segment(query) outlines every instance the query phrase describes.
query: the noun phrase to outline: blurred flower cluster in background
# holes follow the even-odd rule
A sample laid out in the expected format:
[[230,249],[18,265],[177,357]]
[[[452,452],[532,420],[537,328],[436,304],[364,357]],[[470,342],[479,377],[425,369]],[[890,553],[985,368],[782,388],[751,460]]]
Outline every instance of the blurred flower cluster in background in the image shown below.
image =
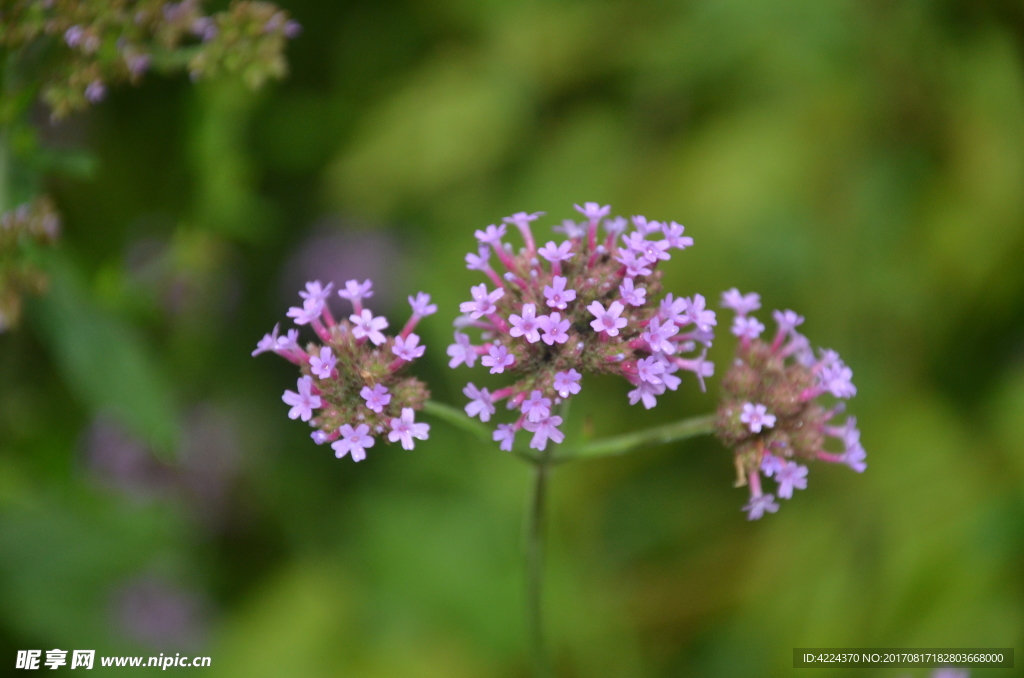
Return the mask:
[[[439,401],[463,405],[467,372],[448,369],[451,323],[481,274],[464,268],[470,233],[516,211],[547,212],[544,225],[578,217],[570,205],[590,201],[684,226],[695,247],[659,265],[664,289],[702,295],[714,309],[723,290],[759,290],[765,309],[797,309],[814,344],[836,349],[857,374],[856,422],[871,465],[863,475],[837,464],[818,464],[800,499],[760,521],[747,522],[731,452],[711,437],[558,468],[552,475],[546,605],[552,664],[563,676],[790,676],[793,647],[1009,647],[1024,638],[1024,66],[1024,8],[1010,0],[936,0],[931,2],[594,0],[550,3],[284,0],[279,5],[304,31],[287,45],[288,78],[255,91],[233,78],[144,78],[137,87],[107,88],[101,101],[54,123],[44,106],[34,116],[44,189],[60,216],[60,240],[35,252],[26,288],[19,327],[0,334],[0,657],[25,648],[95,648],[101,655],[194,651],[213,657],[210,676],[527,676],[520,519],[529,472],[512,457],[436,420],[413,451],[379,444],[358,466],[310,443],[308,425],[289,419],[280,393],[296,386],[293,364],[249,357],[259,338],[284,317],[305,281],[374,280],[373,313],[404,321],[407,294],[426,290],[439,312],[415,329],[428,349],[409,369]],[[568,440],[618,434],[712,411],[738,340],[722,327],[706,358],[721,366],[706,385],[664,392],[653,410],[630,406],[622,377],[589,374],[562,429]],[[854,669],[828,675],[927,676],[930,670]],[[477,369],[474,384],[494,391],[510,381]],[[561,237],[536,224],[538,245]],[[350,308],[335,297],[326,302],[338,318]]]

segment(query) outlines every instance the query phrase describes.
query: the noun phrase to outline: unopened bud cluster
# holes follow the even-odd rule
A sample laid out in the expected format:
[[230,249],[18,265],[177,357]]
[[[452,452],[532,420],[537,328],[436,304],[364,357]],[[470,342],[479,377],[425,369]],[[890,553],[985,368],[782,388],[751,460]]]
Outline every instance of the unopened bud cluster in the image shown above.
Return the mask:
[[[830,423],[843,409],[843,402],[827,405],[818,401],[827,394],[838,399],[848,399],[856,394],[851,371],[833,350],[822,350],[816,358],[806,337],[795,330],[805,320],[791,310],[773,312],[777,330],[770,342],[759,339],[765,328],[751,313],[760,308],[760,297],[755,293],[744,295],[733,288],[722,295],[722,305],[736,312],[731,332],[740,339],[735,359],[722,381],[723,395],[717,415],[717,435],[726,446],[734,450],[738,486],[750,486],[750,501],[743,507],[752,521],[780,508],[775,498],[791,499],[794,489],[806,489],[808,469],[800,461],[818,460],[846,464],[859,473],[866,469],[865,454],[853,416],[840,426]],[[762,474],[777,482],[777,493],[766,493],[762,487]],[[825,448],[829,437],[838,440],[843,451],[831,451]]]
[[0,215],[0,333],[15,325],[20,318],[23,295],[41,293],[45,289],[47,282],[46,276],[31,261],[28,252],[32,245],[50,245],[59,237],[60,221],[51,201],[46,198],[39,198]]
[[[559,244],[551,240],[539,246],[530,224],[542,214],[518,213],[475,233],[480,249],[466,256],[467,268],[485,273],[493,290],[485,282],[470,288],[472,299],[461,304],[462,317],[456,319],[455,343],[447,348],[451,366],[474,366],[477,360],[493,374],[510,373],[517,381],[492,393],[469,382],[463,391],[470,400],[465,412],[488,423],[500,400],[518,413],[512,423],[499,424],[493,438],[509,451],[520,428],[534,434],[529,446],[544,451],[549,440],[560,443],[564,436],[558,427],[563,423],[551,406],[580,392],[583,374],[604,373],[622,375],[633,387],[628,396],[631,403],[654,407],[658,396],[681,385],[680,370],[694,372],[703,389],[703,379],[713,373],[713,364],[705,360],[716,322],[715,312],[706,309],[703,296],[657,299],[662,290],[659,263],[670,259],[670,249],[684,249],[694,244],[677,222],[663,223],[636,216],[629,221],[622,217],[609,218],[610,207],[590,202],[575,208],[585,217],[581,224],[569,219],[555,229],[566,236]],[[510,225],[520,232],[524,245],[517,249],[504,240]],[[463,330],[479,330],[481,343],[475,345]]]
[[404,374],[406,366],[426,352],[414,330],[420,319],[436,312],[436,307],[424,292],[408,298],[413,314],[397,337],[383,334],[390,324],[384,316],[376,316],[363,305],[363,300],[373,296],[371,281],[350,280],[337,294],[352,303],[353,313],[346,319],[336,322],[326,302],[333,290],[333,283],[308,282],[300,294],[303,306],[290,308],[287,315],[299,326],[311,326],[318,340],[299,345],[299,330],[292,329],[281,335],[277,326],[259,342],[253,356],[266,352],[273,352],[298,365],[302,374],[297,383],[297,391],[286,390],[281,400],[291,407],[289,417],[307,422],[316,429],[310,436],[318,444],[330,443],[339,459],[349,454],[354,461],[362,461],[378,435],[388,442],[401,442],[404,449],[414,449],[414,439],[428,439],[429,425],[415,421],[415,411],[421,409],[429,394],[424,384],[415,378]]
[[57,118],[103,99],[109,86],[127,81],[136,82],[151,68],[169,70],[185,66],[194,80],[223,73],[239,75],[252,87],[257,87],[269,78],[280,78],[287,72],[282,50],[287,39],[297,35],[301,27],[271,2],[235,0],[227,10],[206,15],[201,0],[166,2],[162,0],[12,0],[0,9],[0,47],[31,56],[34,66],[44,68],[34,79],[42,82],[42,94]]

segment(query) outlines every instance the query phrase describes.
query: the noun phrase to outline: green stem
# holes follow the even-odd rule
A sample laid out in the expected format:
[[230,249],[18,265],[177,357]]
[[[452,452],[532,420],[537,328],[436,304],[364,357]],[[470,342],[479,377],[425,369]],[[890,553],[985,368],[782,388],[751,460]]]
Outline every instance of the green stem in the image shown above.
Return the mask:
[[[424,404],[423,411],[471,435],[486,445],[493,446],[494,442],[492,432],[487,426],[465,414],[463,410],[432,400],[427,400]],[[536,463],[537,457],[532,451],[516,445],[512,453],[531,463]]]
[[562,463],[571,460],[620,455],[642,446],[648,446],[679,441],[694,437],[714,433],[716,414],[708,414],[653,428],[594,441],[559,451],[554,458],[554,463]]
[[6,126],[0,127],[0,214],[6,212],[9,208],[10,157],[8,132]]
[[527,510],[525,555],[526,565],[526,608],[529,638],[536,678],[541,678],[550,674],[543,628],[543,609],[544,549],[544,526],[546,511],[548,478],[551,470],[550,451],[545,451],[534,465],[534,480]]

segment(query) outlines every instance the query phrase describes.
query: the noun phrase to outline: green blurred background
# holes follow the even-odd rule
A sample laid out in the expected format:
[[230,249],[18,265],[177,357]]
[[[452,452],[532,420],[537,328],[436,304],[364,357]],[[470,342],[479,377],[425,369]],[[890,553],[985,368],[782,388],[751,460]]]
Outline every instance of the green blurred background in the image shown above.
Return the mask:
[[[415,368],[441,401],[462,405],[461,386],[482,371],[448,370],[444,353],[458,305],[478,277],[462,267],[475,230],[516,211],[546,211],[545,226],[573,216],[572,202],[611,202],[614,213],[678,220],[697,243],[666,266],[666,289],[715,299],[727,287],[760,291],[766,307],[801,311],[812,343],[837,349],[854,370],[868,472],[813,465],[808,489],[760,522],[745,521],[729,455],[711,438],[558,468],[553,480],[546,612],[559,676],[790,676],[793,646],[1024,646],[1024,592],[1024,5],[1014,0],[617,2],[381,1],[296,0],[282,3],[306,29],[289,47],[290,79],[256,94],[230,84],[153,79],[57,126],[39,123],[49,147],[93,150],[98,168],[90,180],[54,176],[49,187],[66,219],[62,245],[49,262],[51,293],[30,303],[24,329],[0,335],[0,645],[7,659],[23,648],[96,649],[100,655],[186,652],[213,656],[209,676],[526,676],[529,672],[522,604],[521,521],[530,475],[522,463],[432,419],[431,439],[412,452],[378,445],[359,466],[311,443],[307,426],[288,420],[280,394],[297,376],[283,359],[248,354],[293,303],[302,281],[372,277],[379,290],[373,309],[404,323],[407,293],[429,291],[442,310],[420,325],[429,350]],[[623,380],[587,378],[568,429],[614,434],[711,410],[734,342],[721,330],[708,395],[690,381],[648,413],[627,404]],[[815,670],[813,675],[924,676],[925,670]]]

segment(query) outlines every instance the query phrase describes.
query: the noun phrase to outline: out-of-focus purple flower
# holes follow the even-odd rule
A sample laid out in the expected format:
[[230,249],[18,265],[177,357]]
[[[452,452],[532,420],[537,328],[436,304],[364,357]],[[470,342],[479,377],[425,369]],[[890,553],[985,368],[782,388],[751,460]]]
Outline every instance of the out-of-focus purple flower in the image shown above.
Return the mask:
[[[735,288],[722,294],[723,305],[736,311],[734,333],[741,337],[735,358],[722,382],[724,395],[717,414],[716,433],[723,443],[734,449],[738,486],[749,485],[751,501],[745,508],[753,520],[778,506],[762,497],[761,476],[773,478],[778,485],[775,497],[791,500],[794,490],[807,488],[808,467],[796,460],[817,460],[848,465],[859,473],[866,469],[866,454],[860,443],[860,433],[852,416],[842,427],[830,424],[831,419],[844,409],[842,403],[827,406],[814,401],[826,394],[839,398],[851,397],[857,392],[852,383],[852,372],[834,351],[822,351],[820,359],[815,359],[807,338],[795,330],[805,320],[792,310],[773,312],[778,329],[770,342],[758,338],[764,327],[749,313],[760,308],[760,296],[754,293],[743,295]],[[826,448],[828,436],[838,438],[845,448],[841,454]]]
[[64,34],[64,39],[67,45],[72,48],[78,47],[82,43],[85,32],[83,28],[77,24],[67,29]]
[[407,298],[412,310],[413,314],[422,318],[432,315],[437,312],[437,305],[430,303],[431,299],[430,295],[423,292],[418,292],[415,298],[411,296]]
[[694,242],[692,237],[683,235],[685,227],[673,221],[669,224],[664,225],[662,229],[667,241],[671,247],[682,250],[687,248],[693,246]]
[[129,580],[114,590],[111,596],[111,614],[114,627],[118,633],[134,642],[156,650],[194,650],[203,646],[207,638],[206,603],[202,596],[158,577],[146,575]]
[[678,327],[673,323],[669,321],[659,322],[658,318],[652,318],[647,329],[643,334],[641,338],[647,343],[651,351],[664,353],[669,355],[675,352],[676,348],[671,340],[679,331]]
[[530,447],[541,451],[545,450],[548,442],[550,440],[557,444],[564,440],[564,435],[557,427],[562,424],[562,417],[555,415],[553,416],[548,416],[536,421],[527,420],[523,425],[526,430],[535,433],[530,443]]
[[311,377],[303,376],[297,381],[298,393],[288,390],[282,395],[282,400],[291,407],[288,415],[290,419],[301,418],[302,421],[309,421],[312,416],[312,409],[321,408],[321,401],[320,396],[312,393],[313,383]]
[[808,468],[791,461],[786,463],[776,472],[775,479],[778,484],[778,497],[784,499],[792,499],[793,489],[806,489],[807,483]]
[[322,300],[314,298],[308,298],[304,300],[302,307],[292,307],[288,309],[286,315],[294,320],[295,324],[300,325],[305,325],[319,319],[324,309],[325,305]]
[[571,241],[564,241],[561,245],[557,245],[553,241],[549,241],[546,245],[538,250],[538,254],[551,263],[567,261],[576,256],[572,251],[572,245]]
[[596,222],[609,214],[611,210],[610,205],[606,206],[602,206],[595,202],[586,202],[582,208],[580,205],[574,205],[575,209],[590,221]]
[[666,388],[664,384],[655,384],[645,381],[641,381],[636,388],[628,393],[629,403],[634,405],[641,401],[646,409],[650,409],[656,406],[657,402],[656,396],[662,395]]
[[97,79],[92,81],[86,88],[84,94],[85,98],[91,103],[98,103],[104,99],[106,94],[106,87],[102,81]]
[[418,345],[420,339],[416,334],[412,333],[404,338],[400,336],[395,338],[392,352],[398,357],[406,361],[411,361],[424,355],[426,347]]
[[763,494],[763,495],[752,497],[748,503],[741,509],[748,513],[748,520],[759,520],[766,512],[771,513],[777,512],[779,508],[779,504],[774,501],[775,497],[771,494]]
[[300,23],[294,20],[288,20],[283,27],[283,33],[286,38],[291,39],[297,38],[301,33],[303,29]]
[[767,408],[762,404],[755,404],[747,402],[742,405],[742,412],[739,417],[740,421],[748,425],[751,432],[756,433],[760,433],[763,428],[770,428],[774,427],[776,420],[775,416],[767,412]]
[[338,296],[352,302],[354,306],[361,303],[365,299],[369,298],[373,296],[372,283],[368,278],[362,284],[355,280],[348,280],[345,284],[345,289],[338,289]]
[[542,392],[538,390],[534,390],[527,399],[524,400],[521,406],[522,413],[527,416],[528,421],[536,422],[549,416],[550,412],[551,400],[543,396]]
[[200,38],[205,42],[212,40],[218,35],[219,31],[215,21],[210,17],[203,16],[194,20],[191,29],[193,34]]
[[736,336],[742,339],[751,340],[758,338],[765,328],[755,317],[749,317],[737,315],[734,319],[731,331]]
[[504,451],[511,451],[514,443],[516,430],[514,426],[507,424],[498,424],[497,428],[493,433],[493,440],[500,443],[499,448]]
[[489,422],[491,415],[495,414],[495,409],[491,395],[487,388],[478,389],[471,381],[464,387],[463,392],[471,401],[465,406],[465,413],[471,417],[479,416],[482,422]]
[[414,450],[414,445],[413,438],[424,440],[428,438],[430,426],[424,423],[416,423],[414,420],[414,411],[410,408],[403,408],[401,417],[392,419],[390,423],[391,431],[388,435],[388,439],[392,442],[401,441],[402,447],[407,450]]
[[475,364],[477,357],[477,353],[471,344],[469,336],[464,333],[456,331],[454,337],[456,343],[452,344],[447,347],[447,355],[450,356],[449,367],[454,368],[461,364],[465,363],[467,367],[471,367]]
[[507,230],[505,224],[497,225],[488,225],[485,230],[479,230],[475,231],[475,236],[479,242],[491,245],[495,247],[499,247],[501,238],[505,236]]
[[734,288],[722,293],[722,299],[721,303],[722,307],[731,309],[739,316],[745,316],[752,312],[761,308],[760,295],[752,292],[746,295],[741,294],[737,288]]

